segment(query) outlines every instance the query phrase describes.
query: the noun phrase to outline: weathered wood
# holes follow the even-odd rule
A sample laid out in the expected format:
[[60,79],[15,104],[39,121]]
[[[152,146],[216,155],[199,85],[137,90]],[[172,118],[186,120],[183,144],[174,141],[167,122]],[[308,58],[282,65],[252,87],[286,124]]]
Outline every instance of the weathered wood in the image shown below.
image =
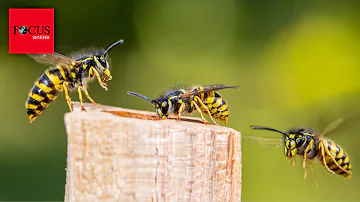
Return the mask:
[[79,103],[74,103],[74,112],[65,114],[65,124],[68,137],[68,151],[65,202],[102,201],[221,201],[241,201],[242,172],[241,157],[241,134],[233,129],[220,126],[205,124],[198,118],[182,117],[181,122],[174,119],[159,120],[155,113],[100,105],[85,104],[86,112],[80,112]]

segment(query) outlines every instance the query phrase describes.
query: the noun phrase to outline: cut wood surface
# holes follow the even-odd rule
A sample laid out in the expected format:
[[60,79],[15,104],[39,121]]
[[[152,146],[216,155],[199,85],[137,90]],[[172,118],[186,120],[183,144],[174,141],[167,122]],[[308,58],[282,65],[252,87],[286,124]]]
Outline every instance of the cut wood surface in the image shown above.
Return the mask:
[[67,175],[65,191],[65,202],[124,201],[197,201],[201,202],[212,201],[241,201],[242,176],[241,153],[241,133],[227,127],[204,124],[201,119],[182,116],[182,121],[174,119],[160,120],[155,113],[101,105],[85,104],[86,112],[82,112],[79,103],[75,102],[73,112],[65,113],[65,123],[68,139]]

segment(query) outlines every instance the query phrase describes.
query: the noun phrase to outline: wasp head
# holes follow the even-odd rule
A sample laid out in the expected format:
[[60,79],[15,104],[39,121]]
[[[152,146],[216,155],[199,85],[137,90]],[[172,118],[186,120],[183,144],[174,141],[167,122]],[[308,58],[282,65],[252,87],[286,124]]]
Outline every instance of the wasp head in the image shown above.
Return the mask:
[[292,135],[290,138],[290,134],[285,132],[283,132],[279,130],[272,128],[268,127],[256,126],[251,126],[252,129],[257,130],[266,130],[280,133],[284,135],[285,150],[285,154],[289,157],[295,156],[297,152],[296,141],[294,143],[294,134],[291,134]]
[[105,80],[111,80],[112,77],[109,68],[109,63],[107,59],[106,59],[104,55],[94,55],[93,58],[96,64],[95,68],[100,74],[101,72]]
[[162,119],[167,119],[168,117],[169,110],[170,106],[169,101],[165,99],[160,99],[162,100],[156,100],[156,101],[154,100],[153,102],[155,106],[157,115]]
[[306,136],[310,135],[310,134],[306,129],[302,128],[298,129],[292,130],[287,134],[289,135],[285,136],[284,141],[285,146],[284,149],[285,155],[288,157],[293,157],[297,154],[299,150],[303,148],[305,143],[306,143]]
[[168,115],[169,109],[171,105],[168,100],[164,99],[159,99],[153,100],[145,96],[134,92],[128,91],[127,93],[130,95],[138,97],[146,100],[152,103],[155,107],[157,115],[162,119],[164,119],[168,118]]
[[93,58],[96,64],[95,68],[98,71],[102,74],[105,80],[111,80],[112,78],[110,71],[110,67],[109,62],[107,58],[107,55],[110,50],[115,47],[122,44],[123,42],[122,38],[121,40],[118,41],[112,44],[102,53],[98,53],[93,56]]

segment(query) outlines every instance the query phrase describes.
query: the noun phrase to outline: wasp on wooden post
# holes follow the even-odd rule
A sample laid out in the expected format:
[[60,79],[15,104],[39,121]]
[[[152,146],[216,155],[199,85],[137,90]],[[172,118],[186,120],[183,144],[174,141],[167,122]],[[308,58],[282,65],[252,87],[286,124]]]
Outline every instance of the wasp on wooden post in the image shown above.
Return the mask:
[[230,88],[237,88],[240,86],[229,86],[221,84],[217,84],[213,85],[188,87],[184,87],[184,86],[171,89],[157,98],[153,100],[143,95],[136,93],[128,91],[128,95],[136,96],[144,99],[150,102],[155,106],[157,115],[162,119],[167,119],[170,114],[176,114],[179,121],[181,114],[186,113],[190,114],[195,110],[199,113],[204,123],[208,123],[201,113],[204,112],[208,114],[213,122],[218,125],[213,118],[220,120],[226,124],[228,121],[229,112],[228,107],[225,101],[217,91],[218,90]]
[[107,86],[105,82],[111,80],[112,78],[110,71],[110,66],[108,60],[108,52],[113,48],[123,43],[122,39],[110,45],[106,50],[102,49],[89,49],[85,52],[78,53],[68,57],[55,52],[54,54],[48,54],[28,55],[41,64],[52,65],[49,69],[45,71],[35,83],[29,93],[26,103],[26,107],[29,120],[32,122],[55,100],[63,90],[65,94],[65,98],[70,109],[71,112],[73,108],[69,92],[77,88],[82,109],[84,111],[82,92],[83,91],[85,95],[92,103],[97,104],[90,96],[86,88],[89,81],[96,78],[103,89],[107,90]]

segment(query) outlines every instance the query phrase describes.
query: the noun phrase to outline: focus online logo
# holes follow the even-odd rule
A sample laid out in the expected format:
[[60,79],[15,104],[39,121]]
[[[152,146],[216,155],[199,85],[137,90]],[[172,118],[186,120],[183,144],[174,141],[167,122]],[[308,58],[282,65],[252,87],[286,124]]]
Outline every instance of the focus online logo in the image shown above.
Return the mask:
[[54,8],[10,8],[9,11],[9,53],[16,54],[54,54]]
[[13,26],[13,33],[14,35],[19,34],[23,35],[28,34],[32,35],[33,40],[34,39],[49,40],[50,38],[49,36],[51,32],[50,27],[51,26],[27,26],[29,27],[23,26]]

